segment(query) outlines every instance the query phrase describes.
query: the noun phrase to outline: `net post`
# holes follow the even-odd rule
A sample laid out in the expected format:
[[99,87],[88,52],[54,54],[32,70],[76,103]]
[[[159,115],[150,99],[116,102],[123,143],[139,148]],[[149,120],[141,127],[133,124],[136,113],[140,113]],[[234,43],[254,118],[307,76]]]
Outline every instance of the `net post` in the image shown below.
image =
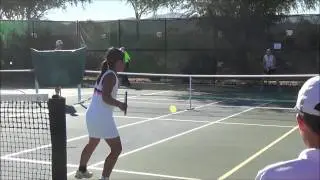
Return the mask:
[[35,79],[35,89],[37,95],[39,92],[39,84],[37,78],[35,77],[34,81]]
[[54,95],[49,99],[48,106],[49,110],[50,128],[51,135],[52,153],[52,180],[67,180],[67,165],[66,167],[67,162],[66,141],[66,119],[65,110],[66,102],[65,98],[62,97],[58,95]]
[[191,102],[192,96],[192,77],[190,74],[189,79],[189,106],[190,106],[189,108],[191,111],[192,107],[192,100]]
[[81,84],[78,84],[77,88],[78,90],[78,103],[82,102],[81,101]]

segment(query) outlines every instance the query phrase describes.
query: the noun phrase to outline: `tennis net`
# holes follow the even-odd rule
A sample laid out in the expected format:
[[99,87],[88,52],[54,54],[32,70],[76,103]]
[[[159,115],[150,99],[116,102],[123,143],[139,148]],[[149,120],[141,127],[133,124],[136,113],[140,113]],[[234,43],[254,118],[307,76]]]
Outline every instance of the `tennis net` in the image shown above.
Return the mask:
[[[286,103],[286,107],[292,107],[301,86],[305,81],[311,77],[316,76],[316,74],[301,74],[279,75],[199,75],[177,74],[164,74],[142,73],[118,73],[124,89],[129,88],[134,90],[129,91],[130,96],[138,96],[142,98],[147,98],[148,95],[152,101],[165,99],[173,99],[185,102],[191,109],[193,106],[193,102],[216,100],[238,100],[242,102],[246,101],[267,102]],[[94,85],[96,77],[99,73],[98,71],[86,71],[85,82],[91,85]],[[140,94],[139,90],[155,90],[155,92]],[[126,87],[127,84],[123,81],[121,79],[127,77],[131,85]]]
[[[58,160],[54,151],[61,152],[65,151],[65,130],[63,125],[65,122],[63,118],[64,111],[60,113],[56,111],[64,108],[63,105],[59,107],[57,103],[52,99],[48,99],[48,95],[42,94],[22,95],[13,94],[3,95],[2,93],[1,97],[0,116],[0,148],[1,154],[0,179],[10,180],[27,179],[57,179],[57,177],[64,177],[59,174],[55,174],[61,170],[55,162],[60,161],[60,167],[64,162],[66,166],[63,154],[61,154]],[[62,119],[55,119],[60,116]],[[57,136],[57,132],[62,134]]]

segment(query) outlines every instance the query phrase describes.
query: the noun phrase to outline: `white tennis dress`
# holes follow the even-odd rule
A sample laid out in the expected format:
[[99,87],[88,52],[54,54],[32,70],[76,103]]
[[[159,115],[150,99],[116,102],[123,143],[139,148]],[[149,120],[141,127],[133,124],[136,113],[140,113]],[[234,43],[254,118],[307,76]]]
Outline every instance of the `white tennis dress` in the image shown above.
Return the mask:
[[87,110],[86,115],[87,130],[88,130],[89,137],[95,138],[106,139],[114,138],[119,136],[119,135],[113,116],[113,112],[114,106],[112,106],[104,102],[102,98],[102,89],[103,85],[102,84],[104,77],[108,74],[112,73],[116,78],[116,83],[114,86],[111,95],[115,100],[117,96],[118,86],[119,81],[115,73],[111,70],[107,70],[103,75],[100,80],[99,84],[96,83],[94,93],[92,97],[92,100]]

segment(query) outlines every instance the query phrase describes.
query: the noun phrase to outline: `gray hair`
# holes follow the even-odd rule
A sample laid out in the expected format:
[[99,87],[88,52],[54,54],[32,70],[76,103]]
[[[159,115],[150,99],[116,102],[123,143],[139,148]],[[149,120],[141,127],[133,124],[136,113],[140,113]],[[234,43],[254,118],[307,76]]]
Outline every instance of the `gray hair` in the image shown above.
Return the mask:
[[63,45],[63,41],[61,40],[57,40],[56,42],[56,46],[60,46]]

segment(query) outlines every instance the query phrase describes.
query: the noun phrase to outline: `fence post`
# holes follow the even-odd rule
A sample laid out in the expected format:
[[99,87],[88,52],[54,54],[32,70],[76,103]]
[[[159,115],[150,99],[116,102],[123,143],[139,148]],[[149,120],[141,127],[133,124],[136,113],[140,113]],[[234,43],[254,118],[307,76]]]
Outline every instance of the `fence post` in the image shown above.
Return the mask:
[[192,108],[192,77],[193,76],[189,75],[189,99],[190,111]]
[[79,27],[79,22],[77,19],[76,24],[76,42],[77,40],[76,44],[77,48],[81,48],[81,39],[79,33],[80,32]]
[[78,84],[78,103],[82,102],[81,101],[81,84]]
[[165,65],[166,73],[169,73],[168,69],[167,60],[167,55],[168,57],[167,50],[168,48],[167,47],[168,43],[167,45],[167,20],[165,17],[164,22],[164,32],[165,30],[164,34],[165,38],[164,36],[164,42],[165,40],[164,44],[165,58]]
[[122,21],[118,20],[118,46],[121,47],[122,46],[121,39],[121,22]]
[[34,81],[35,79],[35,89],[37,95],[39,92],[39,84],[36,77],[35,77]]

